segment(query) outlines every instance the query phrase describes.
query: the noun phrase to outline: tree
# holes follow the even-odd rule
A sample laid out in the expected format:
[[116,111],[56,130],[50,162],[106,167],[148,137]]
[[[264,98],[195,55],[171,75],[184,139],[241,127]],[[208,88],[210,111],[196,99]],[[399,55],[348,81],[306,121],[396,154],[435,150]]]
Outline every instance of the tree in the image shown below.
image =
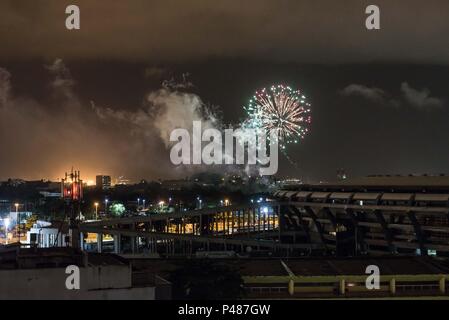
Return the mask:
[[112,203],[110,207],[110,212],[111,212],[113,216],[119,217],[123,215],[124,214],[126,210],[125,206],[121,203]]

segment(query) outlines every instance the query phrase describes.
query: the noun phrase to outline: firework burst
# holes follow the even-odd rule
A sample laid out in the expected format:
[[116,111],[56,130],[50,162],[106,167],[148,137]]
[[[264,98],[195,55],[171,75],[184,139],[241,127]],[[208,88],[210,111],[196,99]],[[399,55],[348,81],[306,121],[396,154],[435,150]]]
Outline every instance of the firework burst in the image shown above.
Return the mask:
[[248,115],[248,119],[245,124],[246,127],[267,130],[276,130],[278,134],[280,145],[284,149],[287,144],[293,143],[297,143],[304,138],[308,131],[308,126],[311,122],[310,106],[305,95],[299,90],[293,90],[290,86],[276,85],[268,89],[264,88],[256,92],[252,99],[249,102],[248,106],[244,107]]

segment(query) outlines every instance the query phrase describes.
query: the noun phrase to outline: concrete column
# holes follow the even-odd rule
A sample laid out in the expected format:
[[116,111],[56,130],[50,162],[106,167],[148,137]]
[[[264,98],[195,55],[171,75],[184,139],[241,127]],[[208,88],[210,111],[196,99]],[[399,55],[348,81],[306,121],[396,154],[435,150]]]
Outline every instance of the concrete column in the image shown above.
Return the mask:
[[346,288],[346,284],[345,279],[340,279],[339,284],[339,291],[341,295],[345,295]]
[[[136,251],[136,237],[134,236],[130,236],[131,246],[131,250],[133,255]],[[133,223],[132,225],[131,223],[130,229],[133,231],[137,230],[136,229],[136,225]],[[167,232],[168,230],[168,223],[167,225]]]
[[65,245],[64,238],[65,238],[63,234],[60,235],[58,240],[59,244],[60,247],[64,247]]
[[295,284],[293,279],[290,279],[288,285],[288,292],[290,295],[294,295],[295,288]]
[[390,293],[393,295],[397,294],[396,293],[396,282],[395,278],[392,278],[390,281],[389,285],[390,289]]
[[274,215],[272,228],[274,231],[276,224],[276,219],[278,223],[278,239],[280,243],[281,241],[281,220],[280,222],[281,216],[281,207],[279,206],[277,206],[276,214],[275,212]]
[[223,212],[221,218],[222,216],[222,227],[223,235],[227,234],[226,233],[225,222],[226,221],[225,216],[225,212]]
[[[84,235],[81,231],[80,236],[80,250],[83,251],[84,251]],[[61,243],[60,239],[58,239],[58,244]],[[62,238],[62,235],[60,235],[60,238]],[[59,245],[62,246],[62,245],[63,244]]]
[[115,235],[114,236],[114,253],[119,254],[121,253],[121,235],[119,234]]
[[137,253],[136,252],[136,238],[135,236],[131,236],[130,238],[131,244],[131,249],[133,254]]
[[102,246],[103,234],[99,233],[97,235],[97,249],[98,253],[101,253],[102,251]]
[[445,284],[446,278],[443,276],[444,277],[440,278],[439,283],[439,289],[441,294],[445,294]]
[[246,224],[247,224],[246,226],[248,237],[250,236],[250,231],[251,233],[250,227],[251,223],[250,222],[251,217],[250,216],[250,211],[251,213],[250,209],[247,209],[246,214],[247,215],[246,220]]

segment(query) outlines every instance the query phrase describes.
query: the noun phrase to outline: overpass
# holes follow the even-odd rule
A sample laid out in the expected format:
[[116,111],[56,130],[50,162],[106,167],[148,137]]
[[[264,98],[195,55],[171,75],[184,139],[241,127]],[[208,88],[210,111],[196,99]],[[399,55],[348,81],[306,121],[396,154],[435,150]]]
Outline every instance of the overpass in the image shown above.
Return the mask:
[[119,253],[138,253],[143,250],[171,255],[189,255],[198,250],[231,250],[242,252],[253,250],[267,250],[283,255],[334,254],[344,256],[367,254],[402,254],[423,255],[432,254],[445,255],[449,253],[449,189],[439,185],[437,190],[427,189],[421,185],[402,187],[388,185],[352,186],[342,185],[302,185],[275,192],[271,200],[263,203],[227,206],[182,212],[159,214],[141,217],[129,217],[82,223],[79,230],[84,233],[94,233],[98,235],[98,250],[102,251],[102,235],[111,235],[114,240],[113,251]]
[[[138,253],[144,250],[151,253],[162,253],[166,255],[189,255],[198,250],[230,250],[243,252],[254,249],[288,253],[300,250],[307,252],[317,249],[324,249],[323,245],[319,243],[282,243],[279,225],[279,217],[280,203],[276,201],[267,201],[269,202],[246,205],[236,205],[170,213],[156,214],[147,216],[129,217],[82,223],[79,228],[81,233],[97,233],[97,249],[100,253],[103,249],[103,235],[110,235],[114,240],[113,249],[114,253]],[[303,236],[303,231],[292,231]],[[85,243],[81,242],[82,249]]]

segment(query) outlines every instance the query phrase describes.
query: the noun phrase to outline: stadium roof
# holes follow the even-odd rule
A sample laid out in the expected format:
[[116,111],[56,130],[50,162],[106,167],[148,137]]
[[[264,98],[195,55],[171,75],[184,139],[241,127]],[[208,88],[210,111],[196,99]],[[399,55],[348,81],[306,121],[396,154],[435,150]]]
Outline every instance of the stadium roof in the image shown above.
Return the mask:
[[428,175],[418,176],[411,175],[407,176],[395,175],[379,175],[375,176],[359,177],[330,182],[324,182],[316,184],[303,184],[286,186],[281,189],[286,190],[315,190],[338,191],[361,191],[373,190],[385,192],[395,192],[401,190],[406,191],[417,192],[438,191],[449,192],[449,176],[447,175],[432,176]]

